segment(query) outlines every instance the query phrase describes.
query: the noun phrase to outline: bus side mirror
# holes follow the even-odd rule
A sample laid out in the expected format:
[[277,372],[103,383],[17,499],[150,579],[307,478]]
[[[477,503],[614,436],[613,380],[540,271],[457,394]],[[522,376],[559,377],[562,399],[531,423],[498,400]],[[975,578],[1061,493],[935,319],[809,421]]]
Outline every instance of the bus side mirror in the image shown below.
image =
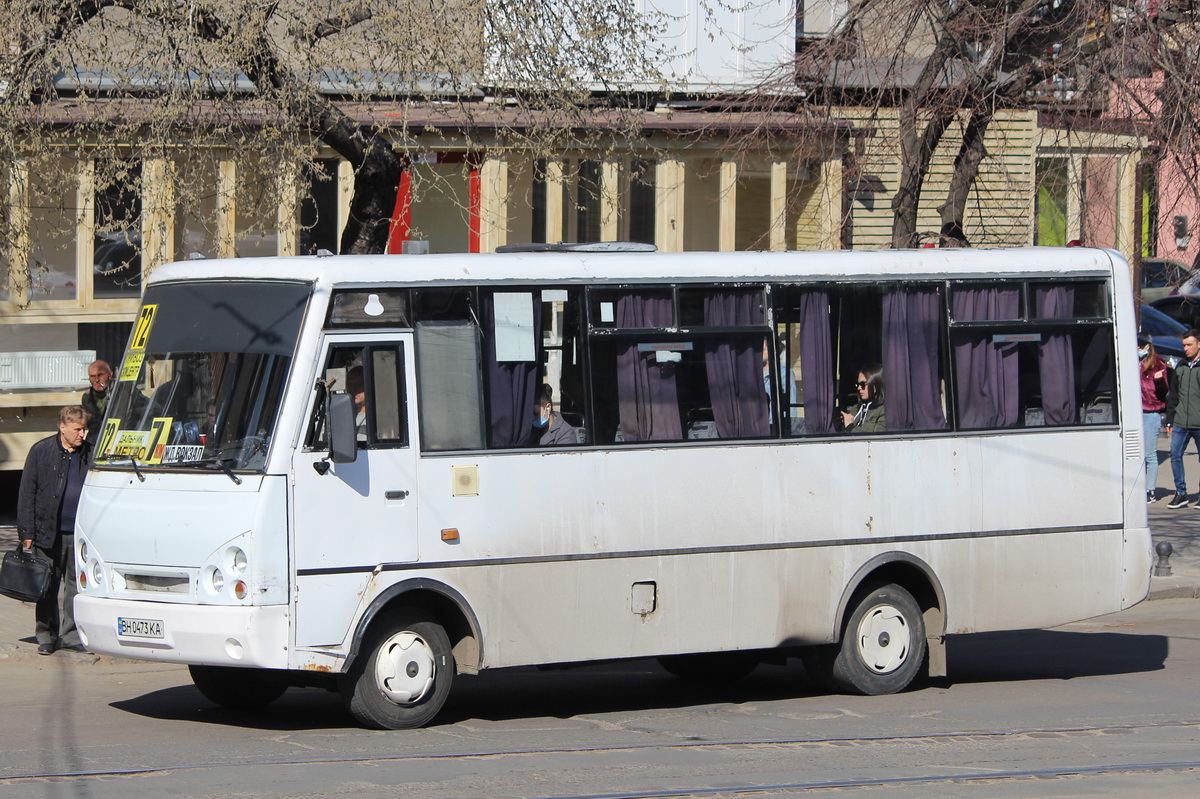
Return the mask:
[[336,392],[329,395],[328,415],[330,438],[330,460],[335,463],[351,463],[357,459],[357,444],[355,411],[352,396],[342,392]]

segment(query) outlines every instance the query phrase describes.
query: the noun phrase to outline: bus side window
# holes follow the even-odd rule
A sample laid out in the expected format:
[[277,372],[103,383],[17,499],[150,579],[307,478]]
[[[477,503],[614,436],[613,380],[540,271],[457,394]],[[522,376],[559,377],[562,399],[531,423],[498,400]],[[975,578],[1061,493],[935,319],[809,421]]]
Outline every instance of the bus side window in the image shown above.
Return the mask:
[[[331,392],[349,392],[355,403],[356,420],[359,426],[359,448],[407,446],[407,434],[403,366],[403,359],[398,344],[366,347],[337,347],[332,349],[322,376]],[[316,408],[311,419],[305,445],[310,450],[328,448],[328,437],[322,408]]]
[[959,430],[1018,427],[1057,427],[1116,422],[1113,338],[1104,284],[1098,280],[1048,283],[963,284],[953,288],[951,310],[954,321],[975,325],[951,330]]
[[371,378],[368,396],[368,406],[374,429],[371,443],[388,446],[407,446],[405,415],[405,401],[403,371],[403,360],[397,347],[390,346],[385,348],[370,348]]

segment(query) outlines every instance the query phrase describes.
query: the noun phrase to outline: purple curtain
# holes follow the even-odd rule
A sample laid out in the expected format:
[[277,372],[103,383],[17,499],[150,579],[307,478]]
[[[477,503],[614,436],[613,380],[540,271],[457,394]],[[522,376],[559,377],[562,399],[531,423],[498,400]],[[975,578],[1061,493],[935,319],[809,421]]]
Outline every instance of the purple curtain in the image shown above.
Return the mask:
[[947,428],[941,402],[938,334],[940,327],[939,294],[933,289],[899,288],[887,293],[883,299],[883,373],[886,389],[885,415],[888,430],[939,430]]
[[[1018,374],[1017,345],[1013,343],[994,343],[990,334],[961,331],[955,333],[954,352],[959,424],[963,429],[972,429],[1015,426],[1018,422]],[[1018,289],[989,287],[976,289],[955,288],[951,297],[954,318],[961,321],[1010,320],[1018,318],[1020,298]]]
[[[532,421],[533,407],[536,400],[538,357],[532,362],[498,362],[496,350],[495,319],[493,299],[490,295],[483,304],[485,339],[485,368],[488,390],[488,445],[493,448],[524,446],[532,443]],[[541,308],[539,293],[533,292],[534,320],[540,319]]]
[[[1038,347],[1038,360],[1044,416],[1047,425],[1068,425],[1077,423],[1077,418],[1073,348],[1070,334],[1048,334]],[[1036,312],[1039,319],[1071,318],[1074,312],[1074,289],[1065,286],[1037,287],[1035,293]]]
[[[762,348],[761,339],[739,336],[735,340],[705,343],[705,356],[709,390],[717,433],[720,438],[746,438],[770,435],[770,400],[763,391]],[[763,324],[761,291],[714,291],[704,297],[704,319],[707,326],[739,326]]]
[[835,433],[834,420],[835,393],[828,293],[823,291],[806,291],[801,294],[799,305],[801,376],[801,389],[804,399],[804,432],[810,436]]
[[[626,442],[666,440],[678,440],[682,438],[674,365],[657,363],[653,352],[639,352],[636,340],[619,346],[617,360],[618,405],[621,439]],[[671,298],[663,296],[628,294],[618,299],[616,324],[620,328],[649,328],[669,326],[673,322]]]

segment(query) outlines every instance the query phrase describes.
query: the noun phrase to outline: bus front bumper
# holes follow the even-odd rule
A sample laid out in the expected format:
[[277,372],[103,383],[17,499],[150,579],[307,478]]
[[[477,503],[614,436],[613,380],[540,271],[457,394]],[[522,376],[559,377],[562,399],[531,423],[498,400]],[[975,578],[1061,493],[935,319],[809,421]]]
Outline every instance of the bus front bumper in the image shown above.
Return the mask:
[[172,663],[284,669],[288,667],[289,610],[287,605],[235,607],[132,601],[79,594],[75,597],[75,620],[84,643],[90,650],[99,654]]

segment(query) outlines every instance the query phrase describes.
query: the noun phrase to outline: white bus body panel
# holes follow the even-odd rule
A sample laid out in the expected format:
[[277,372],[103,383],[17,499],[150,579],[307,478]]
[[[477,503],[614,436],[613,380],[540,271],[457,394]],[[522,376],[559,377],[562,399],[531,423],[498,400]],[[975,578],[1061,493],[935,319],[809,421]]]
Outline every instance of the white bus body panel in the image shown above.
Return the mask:
[[[289,608],[285,606],[250,607],[223,607],[207,605],[159,604],[79,595],[75,603],[75,616],[86,645],[94,652],[132,658],[177,663],[281,669],[289,669]],[[117,635],[117,619],[121,617],[145,618],[149,616],[164,623],[165,637],[160,640],[123,638]]]

